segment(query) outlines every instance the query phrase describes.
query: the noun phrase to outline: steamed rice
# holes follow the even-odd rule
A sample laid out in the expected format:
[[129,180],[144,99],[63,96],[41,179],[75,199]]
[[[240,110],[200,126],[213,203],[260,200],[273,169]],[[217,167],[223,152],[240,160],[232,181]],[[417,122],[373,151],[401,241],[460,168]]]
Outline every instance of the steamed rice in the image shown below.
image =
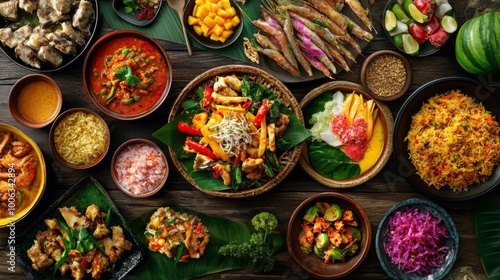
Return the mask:
[[438,189],[447,185],[454,191],[467,191],[472,184],[484,182],[492,173],[500,158],[500,129],[495,117],[480,104],[475,103],[473,99],[456,90],[432,97],[424,104],[419,112],[413,116],[409,132],[405,140],[408,144],[409,155],[418,175],[429,185]]
[[96,116],[87,112],[75,112],[66,116],[59,122],[54,131],[54,144],[59,155],[66,161],[75,165],[83,165],[91,163],[95,160],[105,151],[107,144],[107,131],[105,126],[101,120]]
[[114,168],[116,177],[121,186],[128,190],[131,193],[138,195],[153,191],[158,187],[166,175],[166,163],[160,152],[156,148],[144,143],[138,143],[136,144],[131,144],[125,147],[116,158]]

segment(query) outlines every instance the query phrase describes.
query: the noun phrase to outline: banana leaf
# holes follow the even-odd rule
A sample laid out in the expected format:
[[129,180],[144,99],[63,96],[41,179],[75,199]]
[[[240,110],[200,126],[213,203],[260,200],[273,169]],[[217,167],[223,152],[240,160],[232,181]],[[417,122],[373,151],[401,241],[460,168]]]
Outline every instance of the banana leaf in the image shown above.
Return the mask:
[[[241,243],[250,241],[250,235],[256,231],[252,226],[246,224],[208,215],[186,208],[174,206],[170,208],[182,213],[187,212],[198,216],[209,230],[210,234],[210,240],[205,250],[205,254],[199,259],[192,259],[187,262],[179,263],[175,264],[175,261],[162,254],[151,251],[146,249],[146,255],[144,261],[135,269],[127,275],[127,279],[189,279],[223,271],[246,268],[247,262],[235,258],[222,256],[218,252],[220,247],[234,241]],[[144,234],[146,226],[156,209],[154,209],[144,213],[143,215],[127,223],[127,227],[133,231],[143,244],[147,248],[148,244]],[[286,243],[284,238],[276,232],[267,237],[267,239],[277,253],[286,251]]]
[[[137,26],[129,23],[119,17],[115,12],[112,6],[113,0],[98,1],[100,9],[105,20],[111,28],[119,30],[135,30],[143,33],[155,38],[185,45],[180,19],[178,15],[167,3],[163,3],[160,11],[157,17],[150,25],[144,26]],[[243,38],[246,37],[252,38],[254,31],[254,26],[249,18],[254,19],[258,18],[260,14],[260,10],[261,1],[247,1],[244,5],[238,4],[246,16],[243,16],[243,30],[241,36],[231,45],[222,49],[209,49],[190,39],[191,45],[197,48],[222,55],[244,62],[248,62],[243,50]]]
[[477,243],[478,251],[484,271],[490,280],[496,280],[500,279],[500,197],[489,197],[480,201],[475,205],[474,210],[475,227],[477,239]]
[[[280,136],[277,146],[281,151],[290,149],[299,144],[310,136],[308,131],[293,112],[289,108],[282,106],[281,111],[289,116],[290,121],[286,130],[282,136]],[[154,136],[168,146],[178,155],[183,154],[182,149],[186,136],[177,130],[177,125],[179,121],[190,123],[192,119],[187,115],[181,114],[152,134]],[[210,172],[201,171],[195,171],[193,168],[193,157],[188,158],[178,158],[186,171],[192,178],[196,182],[199,187],[205,190],[215,191],[219,191],[232,189],[231,186],[225,186],[222,180],[218,179],[214,179]]]

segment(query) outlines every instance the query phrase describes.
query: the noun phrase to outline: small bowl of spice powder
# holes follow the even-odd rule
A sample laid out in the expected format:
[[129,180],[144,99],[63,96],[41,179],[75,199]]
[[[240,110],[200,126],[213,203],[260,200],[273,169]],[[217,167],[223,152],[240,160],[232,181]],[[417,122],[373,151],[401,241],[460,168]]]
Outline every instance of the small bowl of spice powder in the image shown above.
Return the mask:
[[411,66],[407,59],[397,52],[389,50],[380,50],[382,51],[377,51],[367,57],[362,66],[361,73],[361,81],[363,86],[372,97],[380,101],[392,101],[402,96],[408,89],[411,83],[412,73]]

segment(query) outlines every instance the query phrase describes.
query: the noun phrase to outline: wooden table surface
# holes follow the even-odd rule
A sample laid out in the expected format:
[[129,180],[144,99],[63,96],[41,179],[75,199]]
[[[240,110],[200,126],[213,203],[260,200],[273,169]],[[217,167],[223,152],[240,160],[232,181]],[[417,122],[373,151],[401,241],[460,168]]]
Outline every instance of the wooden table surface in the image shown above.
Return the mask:
[[[57,163],[51,153],[48,142],[49,127],[38,129],[26,128],[15,122],[9,113],[7,102],[10,89],[18,79],[33,72],[23,69],[12,62],[2,53],[0,57],[0,122],[15,126],[34,139],[41,149],[47,164],[48,181],[46,190],[41,201],[29,215],[16,225],[15,232],[19,234],[44,210],[69,188],[85,176],[93,176],[103,185],[127,221],[133,219],[148,210],[166,205],[178,205],[206,213],[248,223],[253,216],[261,211],[270,211],[278,216],[280,233],[285,235],[289,219],[296,206],[311,195],[322,192],[338,192],[351,196],[363,206],[368,214],[374,236],[379,223],[387,211],[398,202],[411,198],[426,198],[402,178],[397,175],[397,166],[392,158],[377,176],[365,184],[350,189],[333,189],[317,183],[297,165],[289,177],[272,190],[257,197],[236,200],[207,196],[188,184],[177,170],[171,170],[166,186],[152,198],[136,199],[126,196],[113,184],[110,173],[111,156],[115,149],[126,140],[138,137],[147,138],[156,142],[166,151],[167,146],[152,137],[152,133],[165,124],[171,107],[176,97],[187,83],[200,74],[215,66],[242,63],[225,57],[196,49],[191,57],[184,46],[164,41],[159,41],[170,56],[174,71],[174,79],[169,96],[164,104],[150,116],[137,121],[119,121],[104,117],[111,130],[111,145],[108,154],[100,164],[88,170],[72,170]],[[432,56],[420,58],[409,57],[414,73],[410,89],[402,99],[387,103],[394,117],[408,95],[425,83],[437,78],[451,76],[469,76],[455,61],[454,40],[446,44],[444,48]],[[441,204],[449,213],[456,224],[460,237],[460,247],[455,267],[471,266],[476,273],[483,273],[477,251],[473,219],[473,203]],[[87,97],[82,83],[81,70],[83,62],[79,61],[71,67],[62,71],[47,74],[58,83],[63,93],[63,111],[75,107],[85,107],[97,111]],[[247,270],[234,270],[204,277],[206,279],[232,279],[238,277],[254,279],[304,279],[309,277],[292,260],[288,252],[277,254],[277,261],[273,273],[256,275]],[[379,32],[362,54],[366,56],[377,50],[394,48],[383,32],[381,24],[381,14],[386,1],[378,1],[371,7],[372,17]],[[365,278],[376,279],[387,278],[376,256],[373,241],[368,257],[349,277],[355,279]],[[0,231],[0,279],[26,279],[18,266],[15,273],[8,271],[7,242],[10,231],[3,227]],[[299,101],[312,89],[328,81],[328,78],[310,82],[286,84]],[[353,65],[350,73],[343,72],[335,76],[335,80],[344,80],[360,83],[360,70],[364,57],[359,57],[357,64]],[[459,26],[464,22],[465,1],[450,1],[455,10]],[[480,78],[498,91],[500,85],[498,77]],[[111,31],[104,20],[100,36]],[[500,195],[498,190],[491,195]]]

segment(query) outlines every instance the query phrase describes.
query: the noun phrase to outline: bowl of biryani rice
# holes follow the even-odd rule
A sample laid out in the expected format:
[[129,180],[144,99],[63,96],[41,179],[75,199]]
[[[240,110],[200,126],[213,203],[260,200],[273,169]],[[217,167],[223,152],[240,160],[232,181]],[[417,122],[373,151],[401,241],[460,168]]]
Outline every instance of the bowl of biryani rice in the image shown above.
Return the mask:
[[434,80],[418,88],[405,102],[398,113],[395,121],[394,134],[394,154],[399,164],[398,173],[404,177],[413,185],[425,194],[437,200],[452,202],[472,200],[495,189],[500,181],[500,169],[498,164],[500,159],[500,127],[497,120],[500,115],[500,98],[490,89],[485,85],[473,79],[461,77],[447,77]]
[[120,190],[126,194],[133,197],[140,198],[151,196],[160,190],[167,180],[169,169],[166,157],[163,151],[153,142],[149,140],[140,138],[136,138],[127,141],[118,147],[113,156],[111,166],[111,173],[113,180]]
[[96,165],[106,156],[110,143],[110,134],[109,129],[105,121],[97,113],[85,108],[73,108],[64,112],[57,117],[51,127],[49,135],[49,141],[52,153],[59,162],[68,167],[75,169],[86,169]]

